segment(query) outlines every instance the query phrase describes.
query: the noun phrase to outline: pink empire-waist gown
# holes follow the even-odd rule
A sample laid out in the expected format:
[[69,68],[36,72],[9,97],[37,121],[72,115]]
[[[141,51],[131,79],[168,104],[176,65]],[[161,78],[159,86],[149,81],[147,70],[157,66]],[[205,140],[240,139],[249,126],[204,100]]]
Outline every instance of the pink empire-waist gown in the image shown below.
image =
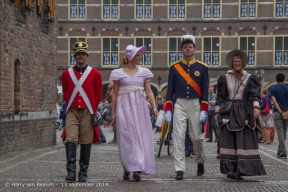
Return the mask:
[[[118,81],[120,84],[115,111],[117,140],[121,163],[125,171],[139,171],[143,174],[155,174],[155,164],[153,140],[152,127],[147,103],[145,93],[143,94],[144,81],[151,81],[153,75],[149,69],[138,67],[136,74],[132,77],[131,77],[124,73],[123,69],[117,69],[112,71],[109,79],[109,83],[113,84],[113,81]],[[126,93],[125,91],[121,93],[121,89],[126,89]],[[132,89],[128,90],[132,87]]]

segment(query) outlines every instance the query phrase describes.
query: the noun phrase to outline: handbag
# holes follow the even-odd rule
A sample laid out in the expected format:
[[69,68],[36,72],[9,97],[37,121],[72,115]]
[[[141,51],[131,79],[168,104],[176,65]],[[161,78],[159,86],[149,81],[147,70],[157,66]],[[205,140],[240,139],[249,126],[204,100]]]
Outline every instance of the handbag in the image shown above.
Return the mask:
[[269,106],[267,98],[265,98],[266,100],[266,105],[264,109],[262,111],[262,115],[265,115],[269,114],[270,110],[270,106]]
[[157,120],[156,118],[155,126],[157,127],[161,127],[164,120],[165,112],[164,110],[159,110]]
[[100,116],[97,114],[91,114],[92,125],[94,126],[98,126],[100,121],[101,116]]
[[[239,88],[240,88],[241,84],[240,84],[237,89],[232,100],[225,101],[221,104],[219,112],[223,114],[229,113],[230,112],[232,107],[232,103],[237,93]],[[243,79],[244,81],[247,76],[248,75],[246,75],[244,79]]]
[[227,100],[229,101],[225,101],[221,104],[219,112],[223,114],[229,113],[231,111],[232,105],[232,101],[234,100]]
[[111,104],[110,106],[109,104],[108,109],[103,118],[105,121],[111,122],[112,120],[112,115]]

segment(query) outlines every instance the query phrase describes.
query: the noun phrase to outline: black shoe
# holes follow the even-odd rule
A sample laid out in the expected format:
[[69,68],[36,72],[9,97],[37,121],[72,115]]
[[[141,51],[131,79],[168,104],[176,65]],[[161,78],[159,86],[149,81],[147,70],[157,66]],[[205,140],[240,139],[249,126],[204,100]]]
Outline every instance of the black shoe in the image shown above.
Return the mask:
[[221,155],[219,154],[217,154],[216,158],[219,159],[221,158]]
[[133,172],[133,179],[138,182],[141,180],[140,173],[141,172]]
[[234,179],[236,179],[235,173],[230,172],[227,174],[227,178]]
[[243,178],[239,176],[239,175],[235,173],[230,172],[227,174],[227,178],[238,180],[243,180]]
[[286,159],[287,158],[287,154],[281,153],[277,156],[280,158],[282,158]]
[[188,157],[190,157],[191,153],[187,152],[185,152],[185,156]]
[[130,172],[124,171],[123,178],[125,180],[129,180],[130,178]]
[[65,177],[66,182],[75,182],[76,180],[76,144],[72,142],[68,142],[65,144],[66,152],[66,156],[67,162],[66,167],[68,174],[66,178]]
[[177,174],[175,178],[177,180],[183,180],[183,171],[177,171]]
[[204,163],[198,163],[197,174],[197,176],[202,176],[204,173]]
[[103,135],[102,137],[99,138],[101,138],[100,141],[102,143],[106,143],[106,137],[105,139]]
[[206,139],[206,142],[213,142],[213,141],[210,137],[207,141]]
[[91,144],[81,144],[80,157],[79,163],[80,165],[80,170],[78,174],[78,182],[86,182],[87,178],[87,174],[89,165],[91,149]]

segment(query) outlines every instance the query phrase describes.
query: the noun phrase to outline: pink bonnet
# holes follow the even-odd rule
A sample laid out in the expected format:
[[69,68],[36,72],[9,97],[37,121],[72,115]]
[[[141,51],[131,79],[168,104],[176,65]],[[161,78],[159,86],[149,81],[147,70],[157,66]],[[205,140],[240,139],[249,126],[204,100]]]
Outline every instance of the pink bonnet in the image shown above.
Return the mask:
[[129,60],[130,62],[139,51],[140,56],[143,56],[146,50],[146,47],[144,46],[140,47],[136,47],[132,45],[128,45],[125,50],[124,52],[125,56],[128,60],[128,62]]

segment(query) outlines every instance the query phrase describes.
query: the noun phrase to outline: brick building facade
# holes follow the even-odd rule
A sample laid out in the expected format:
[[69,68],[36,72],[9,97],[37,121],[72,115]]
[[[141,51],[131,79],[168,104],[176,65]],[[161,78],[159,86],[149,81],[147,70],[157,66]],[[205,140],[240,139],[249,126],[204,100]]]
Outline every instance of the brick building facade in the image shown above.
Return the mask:
[[0,0],[0,154],[15,151],[23,150],[29,148],[37,148],[55,145],[56,141],[55,131],[57,94],[56,87],[56,32],[53,20],[55,17],[54,0],[41,0],[37,1],[31,0]]
[[71,55],[71,45],[78,39],[85,39],[89,44],[89,64],[99,70],[103,76],[103,81],[106,85],[112,69],[121,67],[121,58],[127,45],[132,44],[137,46],[146,45],[148,49],[141,65],[150,69],[153,73],[152,87],[155,94],[162,92],[167,85],[169,64],[182,58],[179,52],[179,38],[185,34],[196,35],[196,53],[195,58],[208,64],[210,73],[210,85],[216,85],[218,76],[224,74],[229,69],[225,63],[225,58],[228,52],[234,49],[241,49],[249,55],[249,63],[245,70],[251,73],[258,72],[263,88],[268,88],[275,84],[275,76],[280,70],[288,76],[287,70],[288,66],[288,2],[284,0],[185,0],[106,0],[102,1],[98,0],[58,0],[57,35],[57,76],[59,77],[62,71],[75,64]]

